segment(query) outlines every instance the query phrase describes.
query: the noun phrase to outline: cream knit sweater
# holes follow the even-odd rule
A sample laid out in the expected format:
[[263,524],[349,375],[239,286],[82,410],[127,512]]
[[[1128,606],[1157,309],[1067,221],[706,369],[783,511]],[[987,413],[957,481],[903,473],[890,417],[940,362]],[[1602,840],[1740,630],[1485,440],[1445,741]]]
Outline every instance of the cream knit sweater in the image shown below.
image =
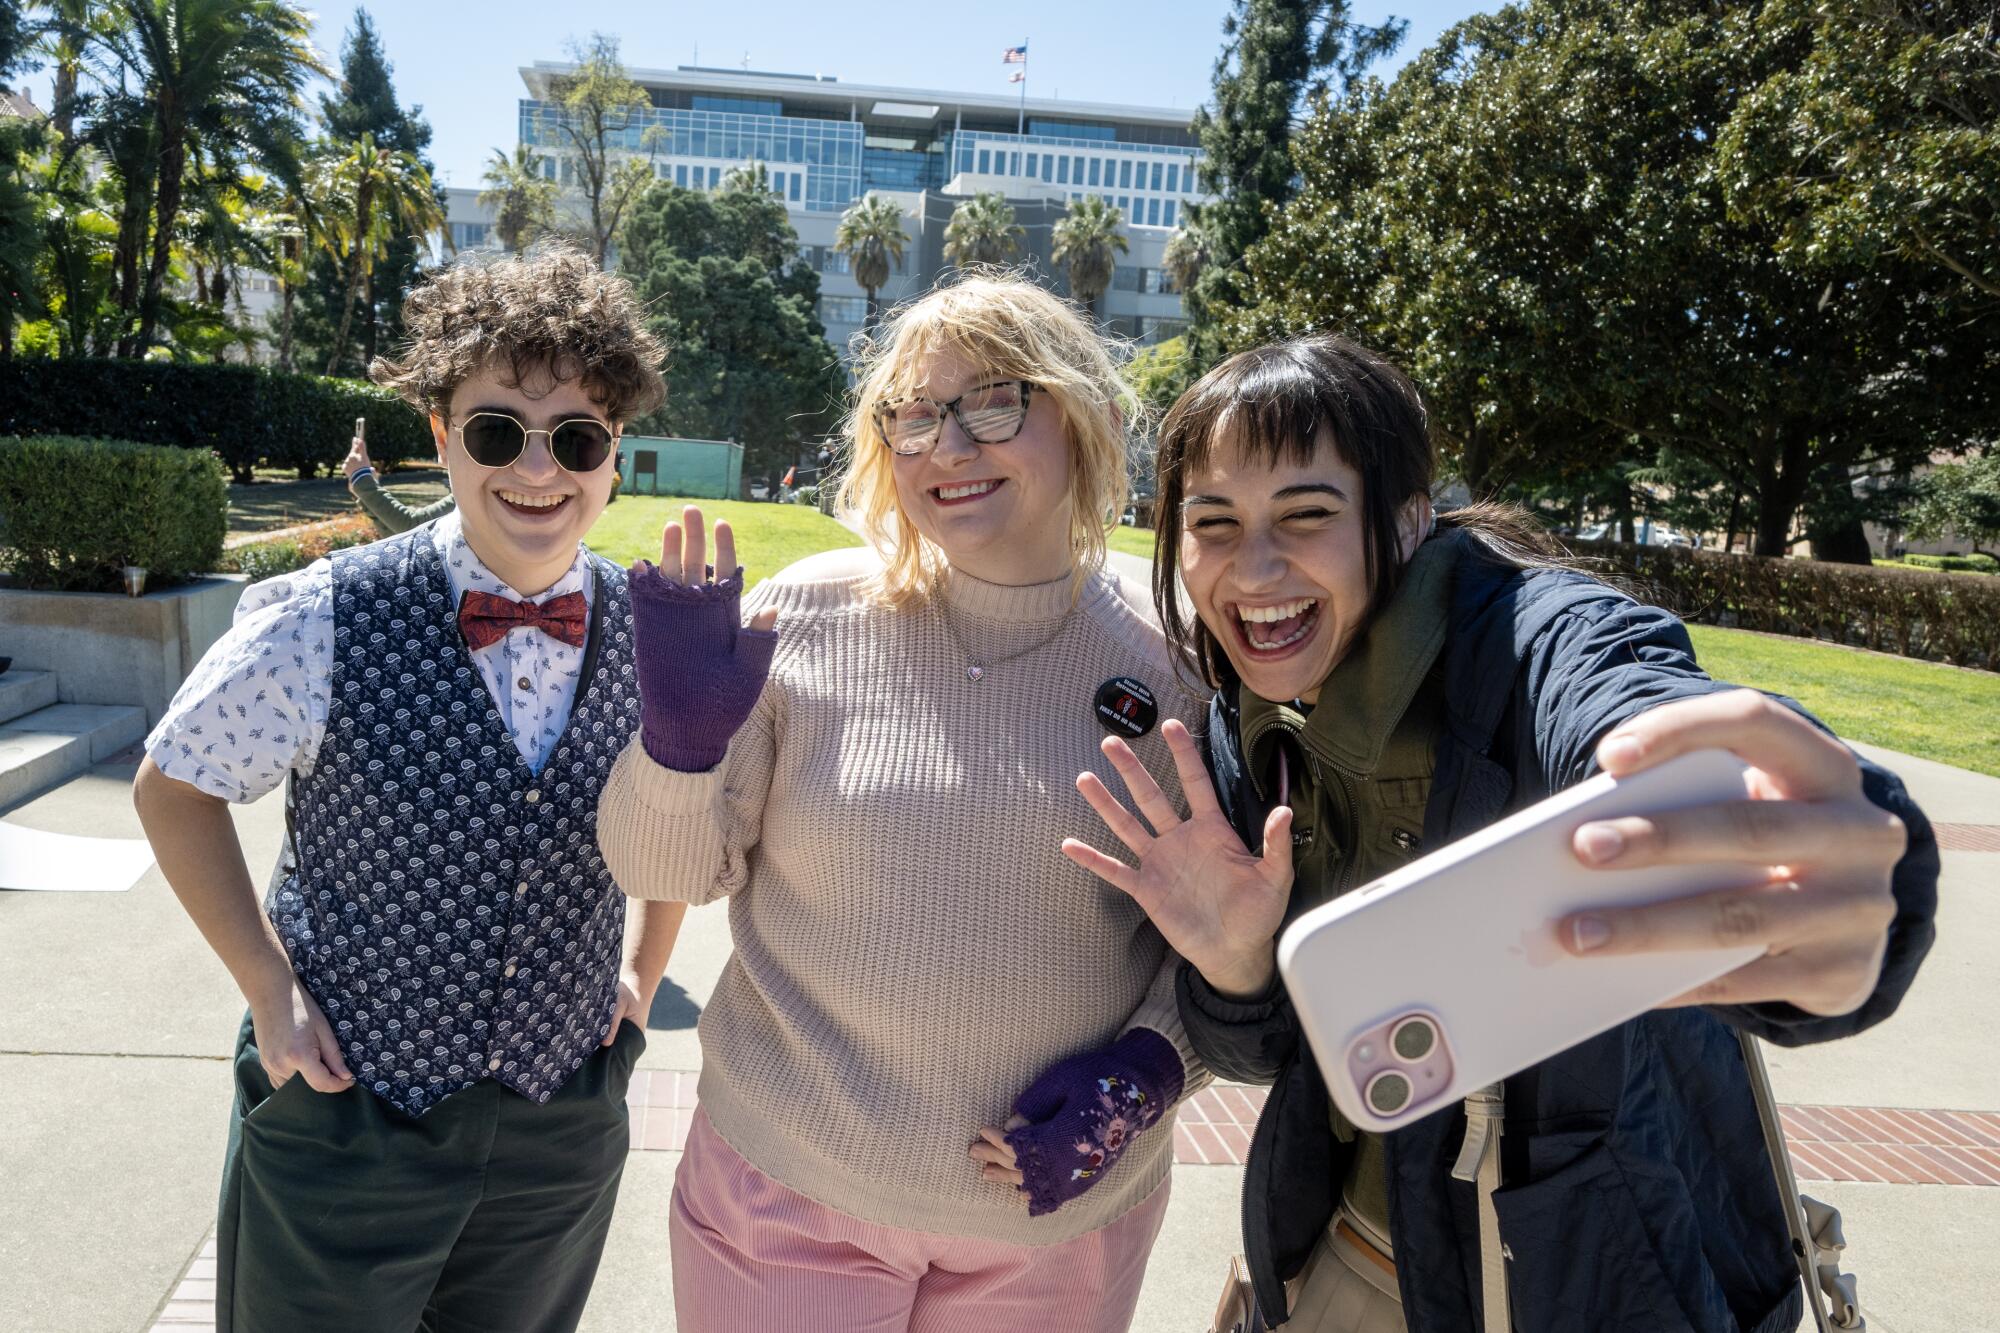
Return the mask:
[[[1173,1154],[1170,1115],[1138,1138],[1103,1181],[1053,1214],[1031,1220],[1018,1190],[985,1181],[966,1152],[981,1127],[1003,1125],[1015,1097],[1057,1059],[1105,1045],[1133,1025],[1156,1029],[1181,1049],[1191,1093],[1207,1078],[1188,1050],[1173,992],[1176,960],[1138,906],[1059,854],[1064,835],[1117,847],[1073,785],[1086,767],[1122,789],[1102,752],[1092,697],[1105,680],[1132,675],[1151,688],[1165,717],[1199,718],[1200,700],[1179,684],[1141,591],[1105,571],[1092,576],[1073,605],[1070,581],[1011,588],[949,574],[950,622],[982,665],[1046,638],[1048,642],[971,680],[938,605],[897,612],[864,600],[860,585],[879,565],[872,553],[851,549],[808,558],[754,589],[743,612],[777,606],[779,643],[768,687],[716,771],[687,775],[656,765],[635,740],[617,764],[601,800],[598,839],[613,875],[630,895],[700,904],[729,895],[734,952],[701,1018],[701,1101],[719,1134],[764,1174],[847,1215],[913,1230],[1044,1246],[1115,1221],[1162,1184]],[[1178,803],[1171,761],[1156,725],[1134,748]]]

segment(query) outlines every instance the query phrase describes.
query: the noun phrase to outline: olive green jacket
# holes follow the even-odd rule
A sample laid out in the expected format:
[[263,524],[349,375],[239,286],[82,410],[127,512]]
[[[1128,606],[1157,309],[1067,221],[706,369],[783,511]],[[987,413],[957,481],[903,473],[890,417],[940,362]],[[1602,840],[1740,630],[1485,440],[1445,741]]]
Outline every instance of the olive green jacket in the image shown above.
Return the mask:
[[430,504],[418,508],[404,505],[382,487],[373,471],[359,475],[349,486],[357,501],[373,521],[389,535],[394,535],[442,516],[455,508],[455,498],[449,494]]

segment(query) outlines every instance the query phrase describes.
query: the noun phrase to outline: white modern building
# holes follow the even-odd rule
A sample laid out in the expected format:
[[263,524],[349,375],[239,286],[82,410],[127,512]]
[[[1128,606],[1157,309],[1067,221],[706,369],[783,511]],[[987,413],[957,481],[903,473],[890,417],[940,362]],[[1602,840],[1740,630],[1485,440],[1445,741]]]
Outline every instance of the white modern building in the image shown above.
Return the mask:
[[[1163,249],[1190,202],[1204,199],[1196,179],[1200,153],[1181,110],[842,83],[831,77],[682,66],[673,70],[629,70],[653,104],[625,133],[624,153],[647,159],[658,177],[692,189],[715,189],[731,169],[761,166],[787,207],[804,255],[821,275],[821,318],[831,342],[842,348],[865,320],[867,298],[833,243],[841,213],[867,195],[887,195],[902,207],[910,240],[901,264],[879,296],[885,306],[929,288],[944,269],[943,231],[959,201],[981,191],[1005,194],[1026,232],[1020,258],[1062,291],[1066,282],[1050,259],[1051,229],[1073,200],[1098,194],[1123,214],[1129,251],[1119,256],[1111,288],[1100,302],[1100,315],[1117,333],[1145,344],[1171,336],[1184,326],[1180,300],[1162,271]],[[519,103],[519,140],[541,152],[546,176],[566,185],[574,175],[550,82],[574,66],[539,61],[520,70],[528,93]],[[454,190],[451,226],[463,249],[485,214]]]

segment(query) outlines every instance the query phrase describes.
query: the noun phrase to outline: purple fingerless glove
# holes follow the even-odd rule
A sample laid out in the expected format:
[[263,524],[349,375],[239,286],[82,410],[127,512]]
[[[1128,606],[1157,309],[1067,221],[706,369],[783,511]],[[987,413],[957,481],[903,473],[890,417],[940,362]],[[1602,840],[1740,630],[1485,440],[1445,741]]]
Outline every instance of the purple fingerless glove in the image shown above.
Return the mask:
[[728,578],[693,587],[666,578],[651,562],[641,561],[631,569],[629,583],[635,631],[635,666],[641,697],[641,741],[648,755],[664,767],[685,772],[706,772],[721,762],[731,738],[751,713],[767,678],[777,639],[776,631],[754,631],[741,626],[742,568]]
[[1016,1101],[1014,1111],[1031,1122],[1006,1134],[1006,1141],[1015,1151],[1032,1217],[1049,1214],[1094,1186],[1120,1157],[1135,1135],[1155,1124],[1178,1099],[1185,1083],[1182,1059],[1172,1043],[1152,1029],[1134,1028],[1108,1047],[1065,1059],[1042,1074]]

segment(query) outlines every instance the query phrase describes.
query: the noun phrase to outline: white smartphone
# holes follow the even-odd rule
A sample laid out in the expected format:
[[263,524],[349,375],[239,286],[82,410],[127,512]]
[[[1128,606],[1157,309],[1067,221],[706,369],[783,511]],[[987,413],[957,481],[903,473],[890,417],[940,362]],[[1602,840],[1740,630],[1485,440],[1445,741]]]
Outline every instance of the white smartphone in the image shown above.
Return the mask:
[[1754,946],[1597,958],[1573,956],[1556,939],[1557,919],[1592,907],[1643,904],[1762,882],[1760,870],[1737,863],[1616,870],[1586,868],[1571,850],[1575,830],[1586,822],[1747,798],[1744,763],[1725,751],[1690,753],[1624,780],[1600,774],[1297,918],[1279,937],[1277,965],[1337,1107],[1358,1128],[1389,1132],[1741,966],[1762,952]]

